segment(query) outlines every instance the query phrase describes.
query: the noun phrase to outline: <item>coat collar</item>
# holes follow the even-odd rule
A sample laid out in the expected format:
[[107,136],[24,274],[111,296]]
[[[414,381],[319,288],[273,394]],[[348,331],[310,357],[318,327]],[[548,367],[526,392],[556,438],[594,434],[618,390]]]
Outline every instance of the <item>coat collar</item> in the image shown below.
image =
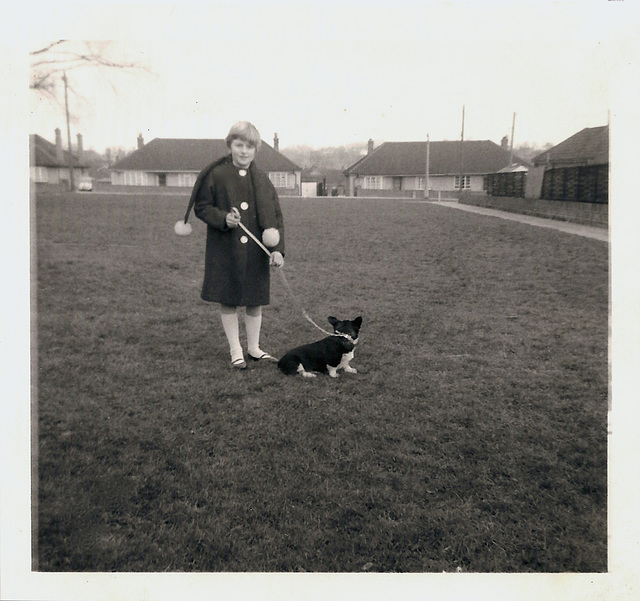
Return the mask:
[[[250,163],[248,171],[253,187],[256,201],[257,215],[259,224],[262,229],[277,228],[277,222],[275,204],[275,192],[269,178],[255,166],[255,160]],[[232,159],[230,153],[206,166],[199,174],[193,187],[187,209],[184,218],[184,223],[186,224],[201,189],[210,174],[215,167],[225,163],[232,164]]]

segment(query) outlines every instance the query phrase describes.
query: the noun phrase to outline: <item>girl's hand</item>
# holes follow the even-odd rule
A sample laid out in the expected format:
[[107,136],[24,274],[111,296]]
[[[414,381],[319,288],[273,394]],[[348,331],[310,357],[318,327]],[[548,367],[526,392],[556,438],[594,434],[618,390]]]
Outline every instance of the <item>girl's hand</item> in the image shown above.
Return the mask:
[[270,264],[270,265],[277,266],[275,267],[281,268],[284,264],[284,259],[282,254],[278,251],[274,251],[271,253]]
[[227,214],[225,219],[228,227],[232,229],[237,227],[241,220],[241,217],[239,212],[234,206],[231,211]]

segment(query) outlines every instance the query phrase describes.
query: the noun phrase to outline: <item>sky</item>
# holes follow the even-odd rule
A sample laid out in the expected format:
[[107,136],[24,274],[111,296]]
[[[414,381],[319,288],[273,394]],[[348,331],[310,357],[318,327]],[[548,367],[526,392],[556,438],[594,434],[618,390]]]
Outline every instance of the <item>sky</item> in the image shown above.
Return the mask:
[[[61,38],[97,44],[110,59],[137,62],[142,68],[131,71],[83,68],[69,72],[72,139],[82,132],[85,147],[100,151],[108,147],[135,147],[137,138],[223,138],[236,120],[248,120],[254,123],[269,144],[277,132],[281,148],[297,145],[320,147],[376,141],[457,140],[462,134],[464,106],[464,139],[499,141],[514,132],[514,144],[555,145],[583,128],[607,124],[611,109],[611,77],[639,52],[635,39],[640,21],[632,3],[582,0],[578,2],[475,1],[317,2],[246,2],[186,3],[177,8],[170,5],[88,4],[72,8],[62,5],[41,6],[36,19],[28,27],[28,52]],[[63,104],[29,93],[29,131],[53,141],[56,126],[66,133]]]

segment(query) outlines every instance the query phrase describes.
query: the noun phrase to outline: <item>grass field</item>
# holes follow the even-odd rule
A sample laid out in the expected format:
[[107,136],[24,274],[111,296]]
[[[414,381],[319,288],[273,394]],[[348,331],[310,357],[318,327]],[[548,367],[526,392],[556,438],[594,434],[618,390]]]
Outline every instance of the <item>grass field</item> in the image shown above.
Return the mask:
[[[43,196],[35,202],[37,267],[37,417],[38,423],[37,562],[42,571],[599,572],[607,570],[608,247],[603,242],[427,204],[356,199],[282,200],[287,230],[286,278],[301,303],[322,327],[328,315],[365,319],[353,365],[360,373],[310,379],[283,376],[271,365],[260,365],[246,372],[232,372],[217,310],[199,299],[204,253],[204,225],[195,220],[191,237],[175,237],[172,226],[184,213],[186,198],[94,194]],[[261,346],[275,355],[323,336],[302,317],[279,277],[272,274],[272,304],[265,308]]]

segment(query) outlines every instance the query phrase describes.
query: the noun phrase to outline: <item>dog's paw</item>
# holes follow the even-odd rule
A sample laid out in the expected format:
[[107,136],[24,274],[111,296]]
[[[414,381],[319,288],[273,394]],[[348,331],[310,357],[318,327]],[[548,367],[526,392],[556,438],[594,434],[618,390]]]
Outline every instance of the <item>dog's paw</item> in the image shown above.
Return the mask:
[[353,373],[353,374],[357,373],[357,369],[353,368],[349,366],[346,366],[344,369],[345,372],[348,373]]
[[304,371],[300,374],[305,378],[314,378],[318,376],[314,373]]

